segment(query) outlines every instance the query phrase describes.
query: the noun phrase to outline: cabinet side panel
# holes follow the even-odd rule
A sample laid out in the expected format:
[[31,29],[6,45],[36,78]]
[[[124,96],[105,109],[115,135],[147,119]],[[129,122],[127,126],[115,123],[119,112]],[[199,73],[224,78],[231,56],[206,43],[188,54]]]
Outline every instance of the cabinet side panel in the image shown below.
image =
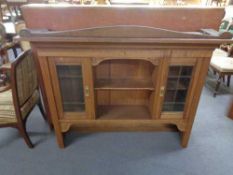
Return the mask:
[[48,103],[52,119],[56,135],[58,144],[60,148],[64,148],[64,142],[63,137],[60,126],[58,117],[59,117],[57,112],[55,98],[54,100],[54,95],[52,86],[51,81],[51,76],[49,71],[48,62],[46,57],[39,57],[38,60],[39,63],[41,68],[43,68],[42,75],[43,80],[44,84],[45,91],[48,101]]

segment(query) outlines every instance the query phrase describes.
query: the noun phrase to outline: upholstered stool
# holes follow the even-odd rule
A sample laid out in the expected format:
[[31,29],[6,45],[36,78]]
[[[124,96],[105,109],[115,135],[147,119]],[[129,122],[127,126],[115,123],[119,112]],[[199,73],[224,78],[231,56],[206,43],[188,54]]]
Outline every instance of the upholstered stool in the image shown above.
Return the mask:
[[225,75],[229,76],[228,77],[227,84],[227,86],[230,86],[230,78],[232,74],[233,76],[233,58],[228,56],[228,53],[220,49],[215,49],[212,56],[210,65],[214,72],[216,72],[218,75],[217,83],[215,89],[214,95],[215,97],[218,91],[222,80],[224,80]]

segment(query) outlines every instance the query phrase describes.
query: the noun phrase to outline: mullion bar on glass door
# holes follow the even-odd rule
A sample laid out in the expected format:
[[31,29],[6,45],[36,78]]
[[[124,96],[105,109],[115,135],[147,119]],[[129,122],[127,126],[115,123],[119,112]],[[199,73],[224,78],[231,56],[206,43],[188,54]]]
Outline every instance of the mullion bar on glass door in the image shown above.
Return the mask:
[[168,111],[183,111],[188,90],[189,85],[191,80],[192,68],[192,66],[170,66],[169,71],[168,77],[167,84],[164,101],[163,110],[164,112]]

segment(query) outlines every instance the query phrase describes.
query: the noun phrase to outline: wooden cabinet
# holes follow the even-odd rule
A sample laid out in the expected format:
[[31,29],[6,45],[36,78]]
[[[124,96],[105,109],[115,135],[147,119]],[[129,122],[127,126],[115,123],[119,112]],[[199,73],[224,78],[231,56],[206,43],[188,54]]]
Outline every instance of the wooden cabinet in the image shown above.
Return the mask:
[[213,37],[200,34],[181,33],[159,29],[136,26],[111,26],[113,27],[94,28],[82,30],[59,32],[40,32],[31,30],[25,31],[21,36],[22,39],[31,41],[32,46],[37,58],[38,65],[49,111],[52,118],[59,146],[64,148],[64,142],[62,134],[72,129],[91,131],[120,131],[124,130],[129,131],[160,131],[169,130],[181,132],[182,138],[181,144],[184,148],[187,146],[198,103],[202,88],[208,68],[210,57],[213,49],[223,42],[230,42],[230,40],[219,37]]

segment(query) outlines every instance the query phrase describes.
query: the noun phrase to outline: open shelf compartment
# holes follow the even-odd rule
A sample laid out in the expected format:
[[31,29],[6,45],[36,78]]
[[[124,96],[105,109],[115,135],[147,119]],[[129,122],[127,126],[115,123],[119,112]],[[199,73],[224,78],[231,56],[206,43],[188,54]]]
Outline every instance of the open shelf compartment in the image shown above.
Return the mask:
[[96,101],[97,119],[102,120],[145,120],[152,119],[151,111],[150,111],[152,103],[152,98],[154,94],[155,81],[156,67],[151,62],[143,60],[131,59],[116,59],[111,60],[106,60],[94,67],[94,86],[96,97]]
[[94,85],[95,90],[148,90],[154,91],[155,83],[152,78],[155,73],[156,67],[151,63],[149,61],[139,60],[120,59],[118,60],[107,60],[102,62],[98,65],[94,67],[95,82]]

